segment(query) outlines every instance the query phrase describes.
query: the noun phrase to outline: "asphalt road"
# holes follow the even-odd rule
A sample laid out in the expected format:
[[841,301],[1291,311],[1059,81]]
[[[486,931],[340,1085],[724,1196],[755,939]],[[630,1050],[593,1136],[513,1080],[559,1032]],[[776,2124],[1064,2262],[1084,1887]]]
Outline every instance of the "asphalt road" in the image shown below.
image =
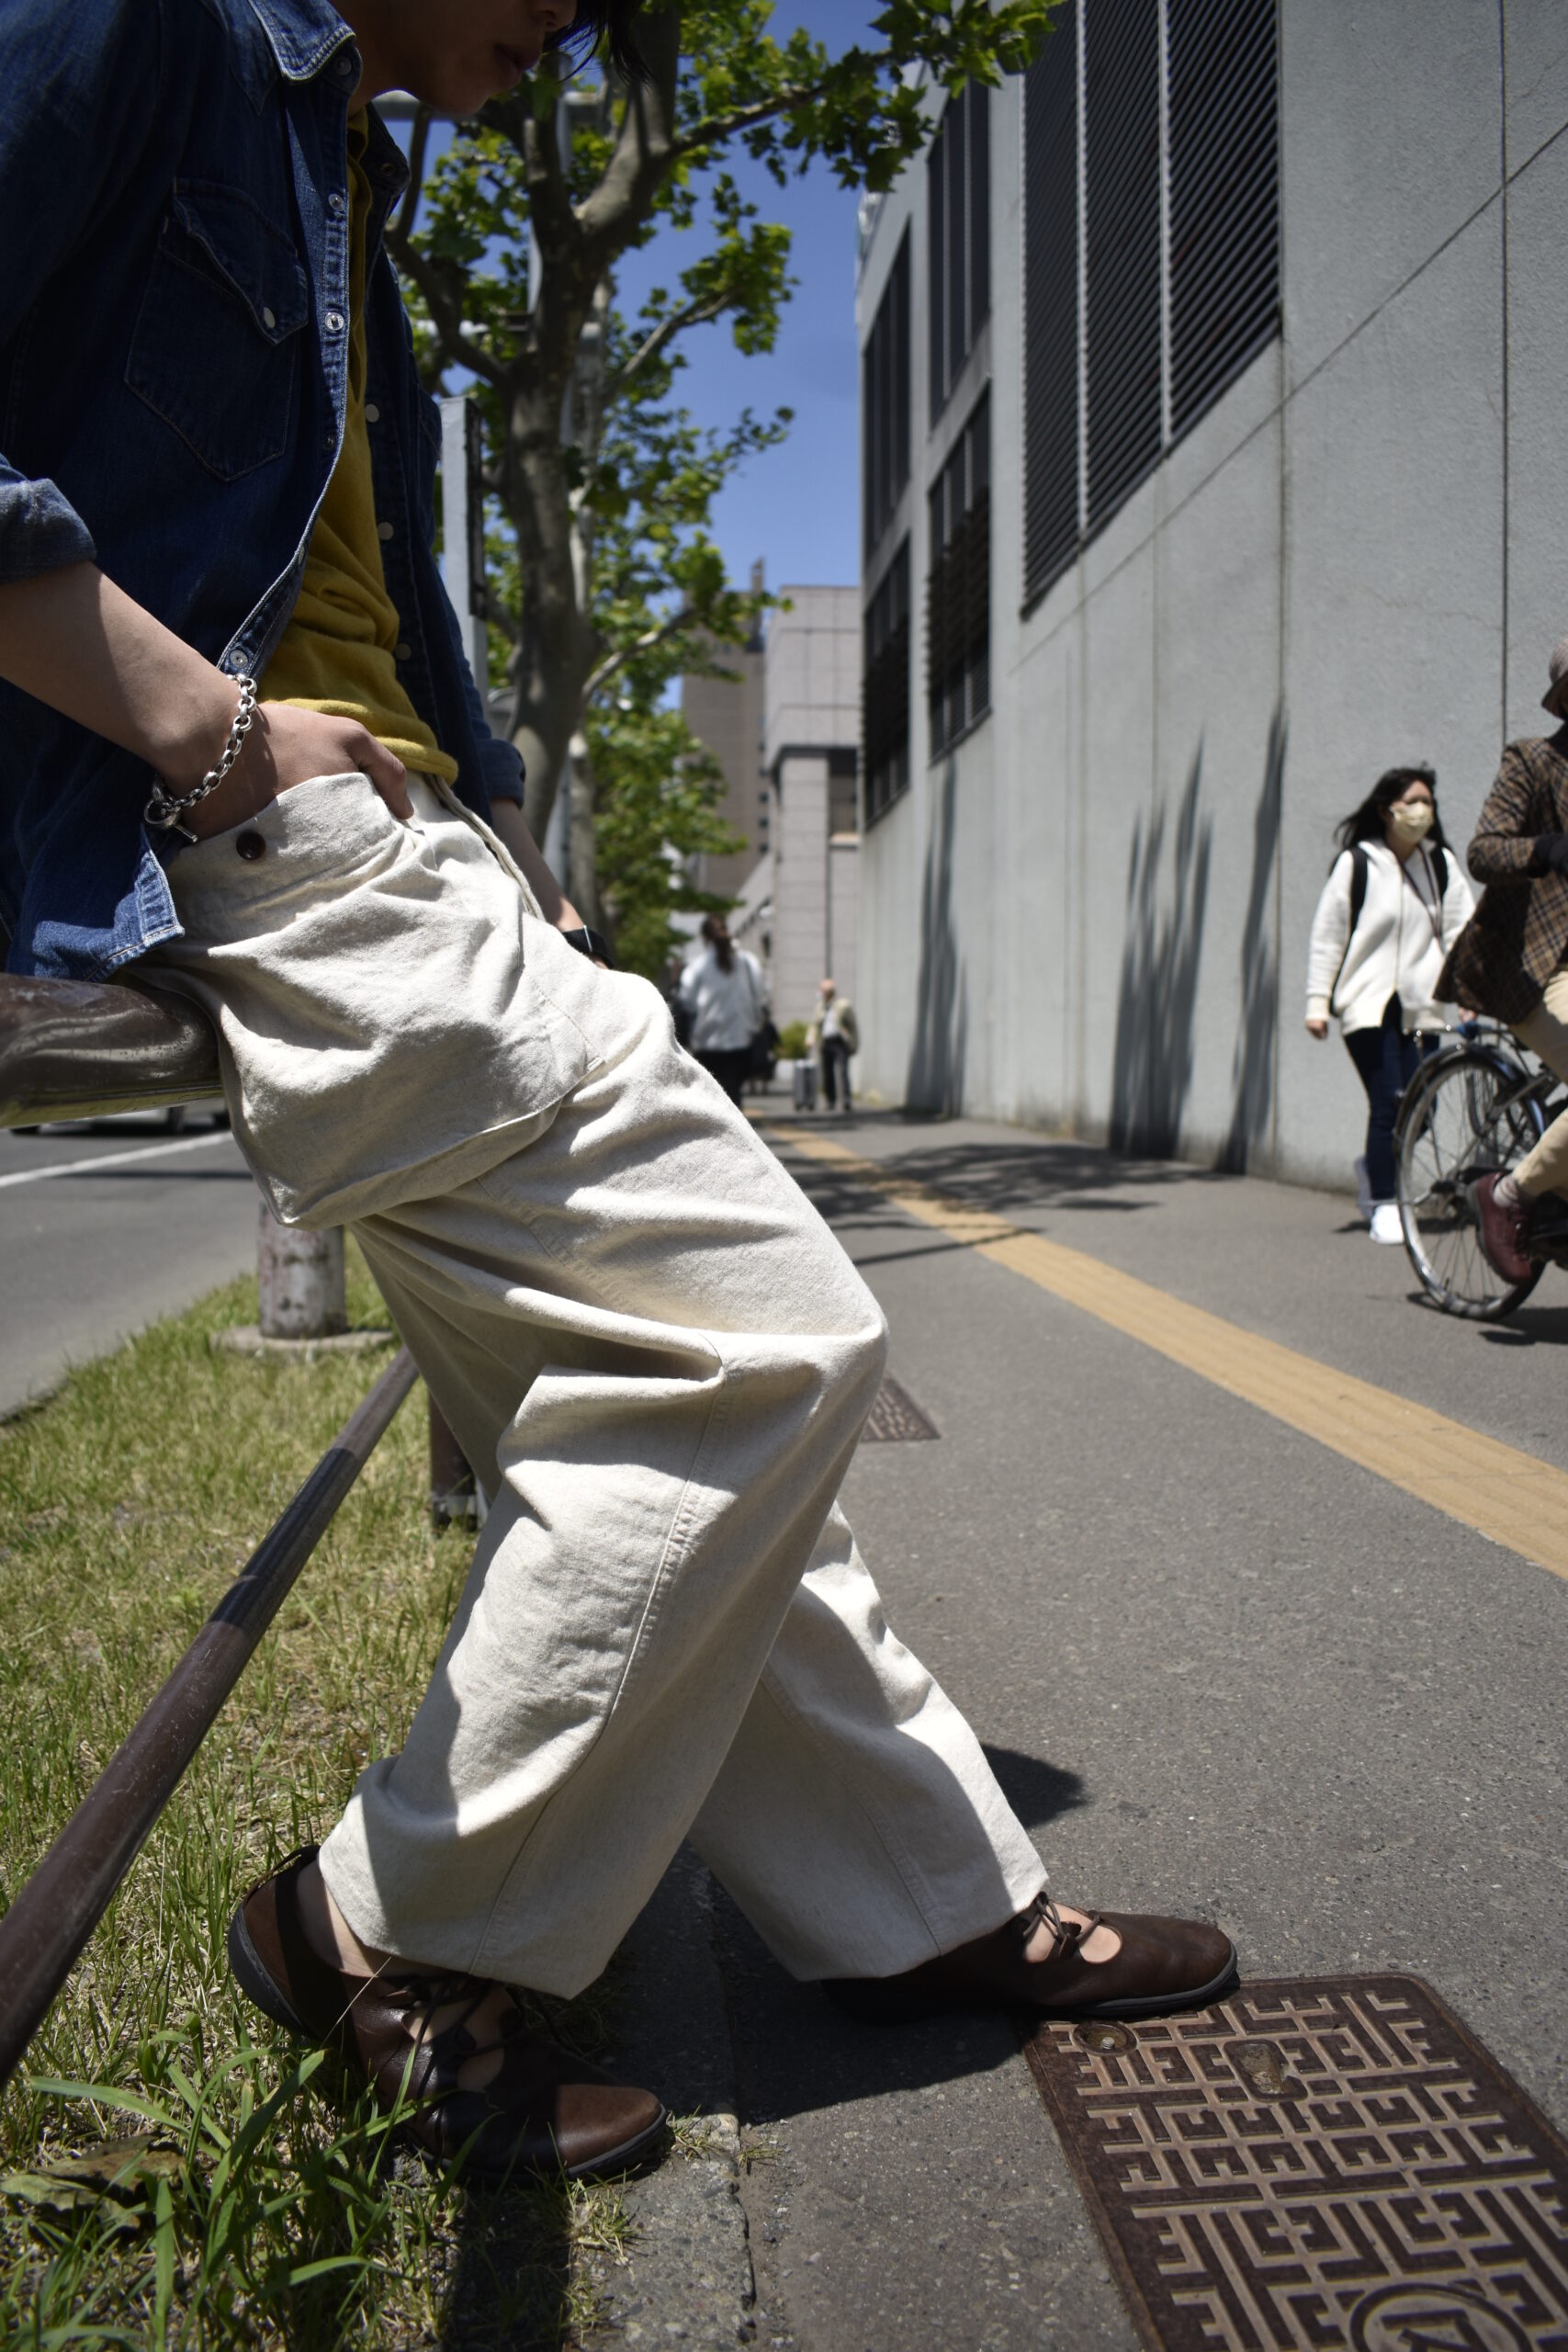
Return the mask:
[[[175,1312],[254,1262],[257,1195],[232,1138],[211,1129],[205,1112],[192,1112],[180,1136],[169,1137],[162,1116],[122,1121],[90,1131],[51,1129],[31,1136],[0,1131],[0,1416],[47,1391],[70,1363],[96,1356],[159,1316]],[[64,1165],[69,1175],[41,1175]]]
[[[862,1446],[845,1498],[893,1623],[972,1718],[1066,1899],[1223,1919],[1252,1976],[1406,1970],[1424,1974],[1556,2120],[1568,2126],[1568,2041],[1561,2019],[1568,1908],[1562,1691],[1568,1657],[1568,1585],[1363,1469],[832,1173],[792,1160],[887,1308],[892,1371],[941,1431],[938,1442]],[[790,1985],[736,1915],[720,1907],[744,2120],[779,2151],[751,2179],[761,2341],[816,2352],[1133,2346],[1136,2339],[1009,2028],[979,2022],[879,2035],[840,2026],[812,1992]],[[1341,1199],[1166,1166],[1138,1167],[1006,1129],[873,1116],[833,1125],[836,1138],[1253,1329],[1563,1466],[1568,1278],[1551,1271],[1515,1324],[1492,1331],[1424,1311],[1402,1251],[1371,1246]]]

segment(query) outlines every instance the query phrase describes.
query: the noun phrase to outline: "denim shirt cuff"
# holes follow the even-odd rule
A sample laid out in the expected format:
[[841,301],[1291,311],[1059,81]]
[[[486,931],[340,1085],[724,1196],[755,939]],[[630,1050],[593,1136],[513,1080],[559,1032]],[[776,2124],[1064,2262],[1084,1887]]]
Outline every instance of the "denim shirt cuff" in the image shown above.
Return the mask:
[[515,748],[505,739],[492,736],[482,740],[481,748],[484,782],[488,797],[512,799],[522,802],[524,795],[524,763]]
[[0,582],[7,583],[96,558],[95,541],[85,522],[51,480],[29,480],[0,467]]

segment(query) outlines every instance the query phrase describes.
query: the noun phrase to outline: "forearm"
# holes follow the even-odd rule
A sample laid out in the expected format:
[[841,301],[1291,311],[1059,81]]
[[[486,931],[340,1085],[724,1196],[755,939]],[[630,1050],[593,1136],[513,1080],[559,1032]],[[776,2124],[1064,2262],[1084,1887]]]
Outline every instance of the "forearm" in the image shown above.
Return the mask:
[[113,583],[94,565],[80,563],[0,585],[0,677],[143,760],[180,790],[197,781],[220,753],[237,703],[237,688],[230,679]]
[[546,920],[557,927],[569,930],[581,926],[583,919],[561,889],[535,841],[517,802],[499,797],[491,803],[491,827],[517,864],[539,904]]

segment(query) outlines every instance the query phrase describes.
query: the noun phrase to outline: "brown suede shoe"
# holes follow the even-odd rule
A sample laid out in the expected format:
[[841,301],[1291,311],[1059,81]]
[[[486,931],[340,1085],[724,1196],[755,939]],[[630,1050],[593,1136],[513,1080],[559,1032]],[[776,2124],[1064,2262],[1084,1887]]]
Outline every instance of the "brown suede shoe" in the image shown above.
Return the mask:
[[[317,1850],[311,1847],[251,1891],[231,1918],[228,1939],[230,1965],[243,1991],[264,2012],[289,2031],[336,2047],[388,2111],[402,2098],[409,2131],[428,2153],[448,2165],[461,2157],[465,2176],[492,2177],[531,2169],[578,2178],[626,2167],[652,2143],[665,2124],[664,2109],[650,2092],[621,2085],[533,2030],[509,1995],[499,2024],[470,2031],[468,2021],[495,1988],[490,1981],[395,1962],[369,1980],[322,1962],[309,1944],[299,1915],[299,1877]],[[461,2088],[457,2073],[465,2061],[485,2052],[501,2052],[501,2067],[481,2091]],[[433,2019],[443,2009],[456,2012],[436,2028]]]
[[[822,1989],[837,2007],[861,2022],[900,2023],[953,2007],[1000,2007],[1081,2018],[1138,2018],[1203,2006],[1229,1987],[1236,1973],[1235,1948],[1223,1930],[1206,1924],[1158,1917],[1089,1912],[1089,1920],[1116,1930],[1122,1940],[1118,1954],[1105,1962],[1087,1963],[1078,1951],[1089,1929],[1064,1920],[1043,1894],[1026,1911],[998,1929],[893,1978],[827,1980]],[[1047,1960],[1030,1962],[1025,1951],[1042,1920],[1053,1927],[1055,1941]]]
[[1483,1251],[1494,1270],[1506,1281],[1513,1284],[1528,1280],[1533,1270],[1529,1250],[1533,1215],[1529,1203],[1502,1201],[1495,1196],[1499,1175],[1492,1173],[1479,1179],[1468,1188],[1475,1213]]

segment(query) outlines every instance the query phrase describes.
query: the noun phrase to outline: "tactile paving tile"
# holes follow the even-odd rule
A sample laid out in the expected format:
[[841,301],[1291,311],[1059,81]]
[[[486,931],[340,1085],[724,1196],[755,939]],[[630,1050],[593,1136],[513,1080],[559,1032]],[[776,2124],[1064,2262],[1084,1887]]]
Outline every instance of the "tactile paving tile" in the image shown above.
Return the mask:
[[1568,2352],[1568,2147],[1524,2094],[1419,1978],[1393,1975],[1256,1983],[1199,2014],[1127,2025],[1042,2023],[1025,2051],[1146,2344],[1166,2352]]
[[895,1379],[885,1375],[863,1429],[861,1442],[904,1442],[936,1439],[940,1433]]

